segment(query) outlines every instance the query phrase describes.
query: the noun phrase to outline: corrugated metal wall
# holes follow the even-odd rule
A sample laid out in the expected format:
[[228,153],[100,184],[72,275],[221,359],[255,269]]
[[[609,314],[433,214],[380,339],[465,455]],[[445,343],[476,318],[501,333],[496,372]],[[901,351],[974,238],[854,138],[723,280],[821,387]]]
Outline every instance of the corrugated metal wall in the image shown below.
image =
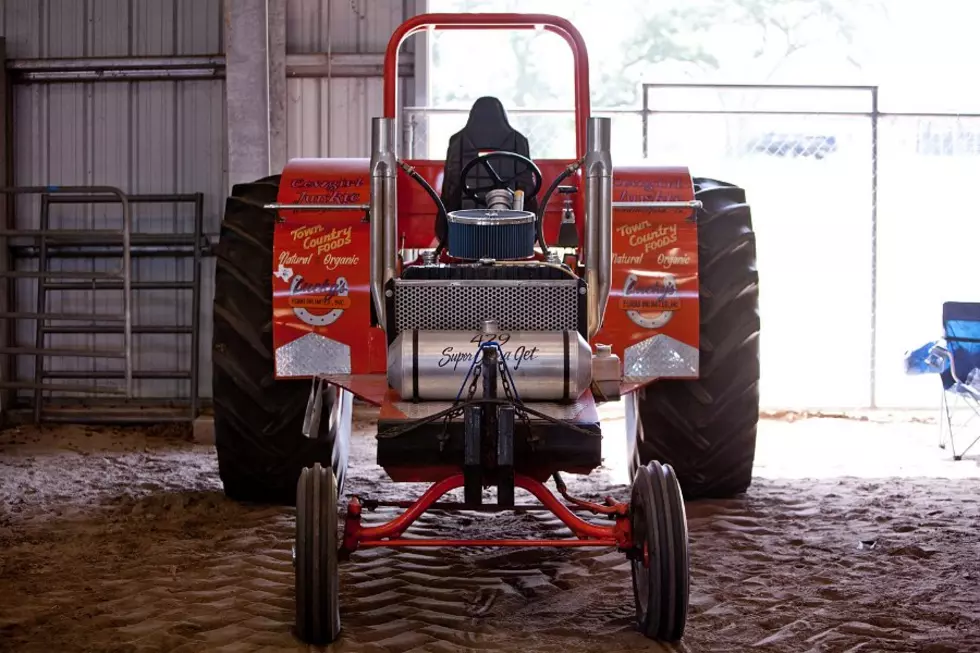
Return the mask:
[[[15,184],[20,185],[54,184],[113,185],[130,194],[204,192],[205,232],[218,232],[227,186],[227,137],[223,80],[208,81],[100,82],[57,84],[26,84],[15,87]],[[223,0],[0,0],[0,35],[6,38],[8,59],[207,55],[223,53]],[[289,79],[287,103],[288,156],[368,156],[370,118],[381,113],[382,79],[362,78]],[[382,53],[393,28],[415,12],[416,0],[287,0],[287,53]],[[135,335],[135,369],[187,369],[190,359],[190,336]],[[190,323],[190,291],[140,291],[136,296],[134,324]],[[135,230],[143,232],[190,231],[193,212],[190,206],[146,205],[134,207]],[[116,228],[121,217],[117,206],[54,206],[52,227]],[[112,291],[93,293],[49,294],[48,310],[118,312],[120,294]],[[200,395],[210,397],[210,353],[213,262],[206,259],[203,271]],[[133,262],[135,280],[191,279],[191,260],[150,258]],[[141,397],[186,397],[189,389],[186,381],[145,381],[136,384]],[[72,348],[115,345],[114,336],[71,335],[52,337],[49,343]],[[53,358],[48,367],[67,370],[118,369],[116,362]],[[18,228],[32,228],[38,225],[39,201],[19,198],[16,205]],[[34,311],[35,281],[18,281],[19,310]],[[18,329],[19,344],[33,345],[34,324],[26,321]],[[106,262],[66,261],[62,269],[98,269]],[[30,357],[20,360],[17,374],[25,380],[34,376]],[[414,97],[411,81],[402,79],[402,97]]]
[[[216,231],[224,199],[226,157],[223,80],[202,81],[107,82],[16,85],[14,93],[14,168],[16,185],[113,185],[130,194],[205,193],[206,230]],[[7,40],[7,56],[12,59],[153,56],[214,54],[222,52],[222,0],[8,0],[1,5],[0,32]],[[134,335],[134,368],[159,371],[189,368],[190,336]],[[190,291],[138,291],[134,305],[134,324],[190,324]],[[52,228],[117,228],[121,214],[118,206],[62,205],[51,210]],[[145,232],[191,231],[193,214],[191,206],[143,205],[134,208],[134,231]],[[56,293],[49,293],[47,310],[120,312],[121,293],[114,291]],[[192,270],[190,259],[151,259],[133,261],[134,280],[189,280]],[[122,339],[114,336],[50,335],[49,344],[64,348],[119,347]],[[141,397],[185,397],[190,389],[186,381],[141,381],[136,386]],[[48,368],[78,371],[118,368],[119,361],[72,358],[50,360]],[[34,197],[17,200],[17,228],[37,228],[40,202]],[[35,282],[25,280],[18,283],[19,309],[32,312],[35,304]],[[18,327],[18,344],[33,345],[34,324],[23,320]],[[28,378],[33,375],[33,359],[23,356],[18,362],[18,375]],[[92,261],[65,261],[62,269],[92,269]],[[209,389],[210,379],[205,365],[201,389]],[[206,297],[211,280],[206,266],[204,276]],[[110,267],[117,261],[100,261],[94,265]],[[206,343],[210,335],[209,326],[201,338]]]
[[[369,155],[371,118],[382,114],[382,79],[376,78],[289,79],[287,83],[287,107],[288,153],[289,157],[346,156],[360,157]],[[415,6],[423,0],[289,0],[287,7],[287,51],[292,54],[317,53],[383,53],[394,29],[407,18],[418,13]],[[415,89],[411,80],[402,78],[399,85],[401,98],[414,98]],[[411,53],[414,49],[414,38],[408,40],[405,47]]]

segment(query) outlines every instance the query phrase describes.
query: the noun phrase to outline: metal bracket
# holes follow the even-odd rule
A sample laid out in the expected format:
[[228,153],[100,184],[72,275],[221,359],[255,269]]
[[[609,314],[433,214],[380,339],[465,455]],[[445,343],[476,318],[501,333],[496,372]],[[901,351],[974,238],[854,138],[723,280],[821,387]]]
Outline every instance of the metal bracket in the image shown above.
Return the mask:
[[693,221],[695,218],[699,209],[703,208],[703,203],[699,200],[693,200],[689,201],[641,201],[631,202],[625,201],[612,203],[613,209],[639,209],[643,208],[658,209],[691,209],[691,215],[689,220]]
[[497,477],[498,507],[513,507],[515,503],[514,439],[515,411],[514,406],[500,406],[498,410],[497,423],[498,427],[497,448]]
[[305,210],[312,211],[338,211],[361,210],[369,210],[369,204],[290,204],[270,203],[265,204],[263,208],[270,210],[296,210],[301,211]]
[[326,381],[320,377],[315,377],[312,382],[310,395],[306,409],[302,429],[303,435],[308,438],[316,438],[319,434],[320,421],[322,416],[323,396],[323,391]]
[[699,209],[703,207],[703,203],[699,200],[693,200],[691,201],[640,201],[632,202],[628,201],[618,202],[613,202],[613,208],[648,208],[679,209],[685,208],[694,209]]
[[[291,204],[269,203],[263,206],[264,209],[277,211],[281,210],[304,211],[363,211],[365,215],[363,221],[365,223],[370,221],[370,204]],[[282,221],[281,216],[277,216],[277,220]]]
[[464,463],[463,468],[464,502],[471,506],[478,506],[482,504],[482,483],[481,446],[482,416],[484,408],[478,405],[467,405],[464,410]]

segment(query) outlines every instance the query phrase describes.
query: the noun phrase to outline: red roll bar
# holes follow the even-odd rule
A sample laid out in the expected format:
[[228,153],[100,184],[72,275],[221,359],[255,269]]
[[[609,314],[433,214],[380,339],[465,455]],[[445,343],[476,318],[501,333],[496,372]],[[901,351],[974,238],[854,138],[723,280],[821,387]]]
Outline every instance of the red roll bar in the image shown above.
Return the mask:
[[562,36],[572,49],[574,69],[576,129],[576,159],[585,156],[587,125],[590,114],[589,64],[586,46],[581,33],[566,19],[548,14],[515,14],[511,13],[457,14],[422,14],[405,21],[394,31],[387,45],[384,64],[384,117],[397,119],[397,57],[400,46],[407,37],[429,27],[436,29],[534,29],[539,27]]

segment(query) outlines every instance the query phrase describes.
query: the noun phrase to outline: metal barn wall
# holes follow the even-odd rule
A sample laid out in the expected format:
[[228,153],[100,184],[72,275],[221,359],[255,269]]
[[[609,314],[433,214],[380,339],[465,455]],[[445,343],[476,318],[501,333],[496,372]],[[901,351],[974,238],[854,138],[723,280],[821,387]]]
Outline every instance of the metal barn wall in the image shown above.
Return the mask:
[[[380,75],[364,76],[331,76],[316,78],[290,78],[287,82],[287,152],[289,157],[365,157],[369,155],[371,118],[382,115],[382,79]],[[334,55],[349,54],[373,55],[370,60],[380,62],[392,32],[400,23],[423,10],[425,0],[287,0],[287,52],[292,55],[318,53]],[[412,78],[399,79],[401,106],[414,103],[416,90]],[[402,51],[413,53],[420,37],[411,37]]]
[[[224,79],[202,80],[17,84],[14,93],[14,166],[16,185],[115,185],[127,193],[204,193],[204,232],[217,235],[228,185],[228,152]],[[382,93],[380,61],[392,29],[424,5],[424,0],[269,0],[286,5],[287,55],[322,55],[325,62],[337,61],[337,55],[364,55],[356,60],[376,65],[353,72],[341,65],[287,79],[287,156],[368,156],[371,117],[381,113]],[[224,55],[225,0],[0,0],[0,36],[6,38],[8,60],[110,57]],[[187,370],[192,352],[188,335],[133,335],[135,370]],[[142,291],[135,293],[134,325],[189,323],[192,307],[190,291]],[[192,206],[133,205],[134,229],[141,232],[187,231],[191,228]],[[114,228],[120,223],[119,206],[54,206],[51,227]],[[210,358],[213,258],[204,258],[200,344],[200,396],[211,397]],[[116,313],[121,310],[119,292],[49,294],[48,311]],[[150,258],[133,261],[134,280],[189,280],[193,263],[187,258]],[[134,386],[139,397],[180,398],[189,394],[188,381],[142,380]],[[120,346],[121,337],[72,334],[49,337],[48,343],[65,349]],[[49,360],[47,368],[74,371],[119,369],[119,362],[66,358]],[[16,202],[17,228],[37,228],[40,200],[23,197]],[[35,311],[36,281],[18,280],[18,310]],[[32,347],[36,333],[33,321],[18,324],[17,344]],[[33,379],[33,360],[30,356],[19,359],[17,373],[21,380]],[[101,269],[106,262],[67,261],[61,269]],[[415,89],[410,78],[400,79],[401,96],[415,102]],[[414,38],[405,49],[414,50]]]
[[[205,231],[216,232],[225,194],[225,140],[224,81],[216,80],[16,84],[14,88],[14,168],[16,185],[114,185],[129,194],[204,192]],[[7,0],[0,4],[0,34],[6,38],[8,59],[208,55],[222,53],[222,0]],[[188,335],[133,335],[135,369],[188,369],[191,353]],[[140,291],[134,298],[134,324],[190,323],[190,291]],[[133,207],[134,231],[159,232],[191,230],[192,207],[160,204]],[[52,228],[114,228],[121,222],[118,206],[60,206],[51,213]],[[48,311],[90,311],[119,312],[120,292],[102,291],[96,293],[49,293]],[[155,258],[133,260],[134,280],[175,280],[175,275],[188,280],[192,269],[190,259]],[[187,396],[188,381],[142,381],[135,386],[140,396],[167,397]],[[92,348],[98,336],[101,346],[119,345],[120,338],[88,335],[53,336],[49,342],[66,348]],[[16,202],[16,228],[37,228],[39,213],[39,199],[30,196]],[[73,358],[49,360],[48,368],[69,370],[110,369],[115,362]],[[18,282],[19,310],[34,311],[35,281]],[[18,324],[18,344],[33,345],[34,325],[25,321]],[[23,356],[18,362],[18,376],[32,377],[33,359]],[[210,297],[210,265],[205,263],[203,297]],[[201,389],[210,392],[208,365],[203,365]],[[210,319],[203,319],[202,344],[210,340]],[[73,261],[74,265],[92,266],[92,262]]]

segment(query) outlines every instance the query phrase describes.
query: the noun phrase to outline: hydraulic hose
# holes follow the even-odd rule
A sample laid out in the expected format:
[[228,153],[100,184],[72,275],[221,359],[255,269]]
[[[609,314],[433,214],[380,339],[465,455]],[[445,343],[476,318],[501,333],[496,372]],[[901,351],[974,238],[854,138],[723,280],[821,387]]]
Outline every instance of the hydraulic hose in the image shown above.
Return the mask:
[[[444,224],[448,225],[448,213],[442,200],[428,182],[417,172],[415,168],[401,160],[397,160],[399,167],[406,172],[409,176],[420,184],[436,205],[440,217]],[[436,257],[447,248],[443,237],[441,235],[435,252]]]
[[584,157],[568,165],[561,174],[557,176],[547,190],[539,207],[536,223],[537,238],[540,245],[545,256],[549,255],[549,251],[544,236],[543,224],[545,212],[552,195],[562,182],[577,171],[584,164]]

